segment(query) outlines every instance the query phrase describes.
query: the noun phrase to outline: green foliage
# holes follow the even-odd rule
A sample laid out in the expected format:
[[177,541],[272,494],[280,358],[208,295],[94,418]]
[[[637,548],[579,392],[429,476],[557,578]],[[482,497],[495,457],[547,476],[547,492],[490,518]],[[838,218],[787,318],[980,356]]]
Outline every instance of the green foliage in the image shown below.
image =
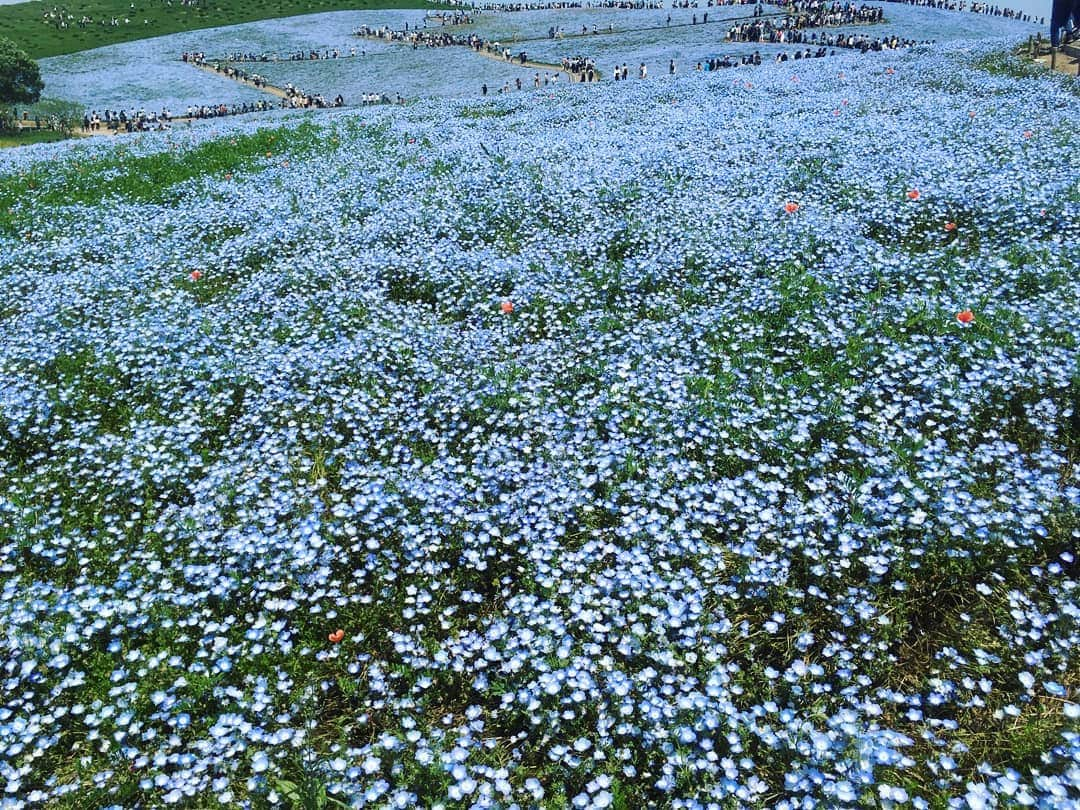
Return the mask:
[[1026,44],[1013,52],[1004,51],[993,53],[975,61],[974,66],[990,74],[1017,79],[1051,78],[1058,81],[1065,90],[1074,94],[1080,94],[1080,84],[1067,75],[1054,73],[1045,65],[1031,58],[1027,53]]
[[1040,64],[1019,54],[1010,53],[1006,51],[992,53],[975,61],[975,67],[991,74],[1023,79],[1046,76],[1047,69]]
[[208,141],[192,149],[170,151],[135,157],[119,149],[108,158],[85,163],[77,159],[61,168],[53,164],[43,165],[26,174],[0,176],[0,228],[14,233],[32,224],[19,208],[20,202],[57,206],[98,204],[110,196],[119,196],[131,201],[165,202],[176,184],[199,177],[213,178],[255,167],[260,162],[292,154],[308,154],[316,148],[329,149],[320,145],[322,128],[310,123],[298,126],[259,130],[253,133]]
[[49,130],[31,130],[19,132],[8,132],[0,136],[0,148],[8,148],[41,143],[50,143],[64,140],[68,137],[61,132]]
[[26,104],[38,101],[44,86],[38,66],[33,60],[12,41],[0,37],[0,105],[19,104]]
[[[28,2],[5,6],[0,18],[0,36],[12,39],[36,59],[77,52],[107,45],[186,31],[224,26],[266,19],[343,10],[371,10],[385,8],[439,8],[425,0],[213,0],[202,0],[192,5],[183,5],[177,2],[169,6],[155,0],[137,0],[132,8],[131,0],[82,0],[76,3],[58,6],[74,18],[64,20],[44,14],[53,8],[52,4]],[[94,22],[81,27],[78,22],[84,15]],[[115,26],[109,24],[114,17],[121,23]]]
[[[8,109],[0,107],[0,131],[9,131],[13,137],[14,145],[22,143],[55,141],[70,137],[80,124],[84,111],[82,105],[60,99],[46,98],[32,104]],[[25,117],[33,125],[33,129],[19,129],[17,119]],[[53,137],[45,138],[40,135],[43,131],[54,133]],[[31,133],[39,133],[36,139],[28,137]],[[13,136],[26,139],[19,140]]]
[[466,119],[500,118],[505,117],[517,112],[517,108],[505,107],[501,107],[490,104],[480,106],[468,107],[463,108],[459,114],[459,117]]

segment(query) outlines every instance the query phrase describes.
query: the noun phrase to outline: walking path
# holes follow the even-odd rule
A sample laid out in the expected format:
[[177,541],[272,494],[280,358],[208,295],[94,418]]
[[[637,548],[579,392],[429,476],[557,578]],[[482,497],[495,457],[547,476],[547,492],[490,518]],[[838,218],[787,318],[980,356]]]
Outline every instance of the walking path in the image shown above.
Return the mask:
[[1036,56],[1035,61],[1050,69],[1052,61],[1054,62],[1054,70],[1057,72],[1080,77],[1080,45],[1073,43],[1060,49],[1054,61],[1049,53]]
[[[560,72],[574,77],[573,73],[559,64],[534,61],[527,58],[524,63],[517,57],[507,60],[501,51],[491,51],[485,46],[479,49],[462,44],[450,46],[438,46],[442,47],[454,47],[465,48],[476,54],[502,63],[530,69]],[[359,38],[378,42],[412,46],[412,42],[405,40],[390,40],[373,35],[358,35]],[[517,42],[524,42],[530,40],[520,40]],[[499,43],[490,43],[494,45]]]
[[[281,99],[293,98],[285,89],[263,83],[257,84],[236,74],[230,75],[223,70],[218,71],[213,64],[187,61],[189,65],[231,80]],[[137,132],[157,131],[157,124],[162,123],[170,127],[179,124],[210,120],[217,118],[232,117],[246,113],[230,113],[226,115],[202,117],[196,116],[173,116],[166,121],[162,119],[153,122],[149,130],[133,130]],[[129,134],[124,127],[111,128],[103,125],[100,129],[83,130],[79,128],[72,131],[72,137],[111,136]],[[35,121],[21,120],[15,123],[19,130],[39,130],[46,131],[47,127],[38,127]]]
[[232,76],[225,70],[218,69],[216,65],[220,63],[198,62],[190,61],[185,63],[215,75],[230,79],[238,83],[266,93],[281,99],[291,98],[290,94],[284,89],[267,83],[257,83],[241,76],[233,70]]
[[564,73],[576,80],[577,75],[561,65],[534,61],[527,58],[523,63],[518,57],[507,61],[502,54],[492,51],[471,49],[478,55],[506,64],[510,64],[521,67],[536,70],[540,70]]

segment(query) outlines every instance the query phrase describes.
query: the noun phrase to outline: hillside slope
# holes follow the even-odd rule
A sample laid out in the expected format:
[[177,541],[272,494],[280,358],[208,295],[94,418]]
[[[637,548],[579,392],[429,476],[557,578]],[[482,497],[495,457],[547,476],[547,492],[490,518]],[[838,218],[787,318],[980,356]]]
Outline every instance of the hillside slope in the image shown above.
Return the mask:
[[256,124],[233,122],[160,136],[38,147],[0,157],[0,545],[5,643],[0,773],[23,806],[297,805],[625,807],[943,805],[951,800],[1071,807],[1080,775],[1077,561],[1080,431],[1078,110],[1075,83],[1034,74],[990,49],[998,44],[582,87],[475,102],[439,101]]

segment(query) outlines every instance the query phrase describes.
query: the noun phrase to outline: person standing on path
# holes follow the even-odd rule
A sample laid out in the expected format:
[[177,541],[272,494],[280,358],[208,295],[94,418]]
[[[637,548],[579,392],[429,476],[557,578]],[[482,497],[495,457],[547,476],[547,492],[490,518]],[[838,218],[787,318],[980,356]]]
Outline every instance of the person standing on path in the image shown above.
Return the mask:
[[639,69],[639,79],[647,79],[647,70],[646,66],[644,62],[641,62]]

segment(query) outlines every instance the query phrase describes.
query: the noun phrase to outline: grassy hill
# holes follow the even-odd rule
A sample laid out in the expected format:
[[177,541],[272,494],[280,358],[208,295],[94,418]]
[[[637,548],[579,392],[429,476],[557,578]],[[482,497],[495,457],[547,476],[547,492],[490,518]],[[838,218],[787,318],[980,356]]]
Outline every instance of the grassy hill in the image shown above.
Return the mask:
[[[126,0],[84,0],[59,4],[28,2],[4,7],[0,17],[0,37],[11,39],[36,59],[81,51],[112,44],[185,31],[223,26],[258,20],[340,10],[372,10],[386,8],[438,8],[425,0],[202,0],[186,5],[179,0],[138,0],[133,3]],[[79,25],[84,16],[90,20],[86,25]]]
[[0,155],[0,614],[5,633],[0,761],[9,790],[31,807],[163,806],[732,807],[946,806],[952,801],[1067,807],[1080,753],[1079,487],[1080,180],[1067,170],[1080,138],[1074,82],[1034,72],[983,44],[544,91],[209,126],[157,136],[34,147]]

